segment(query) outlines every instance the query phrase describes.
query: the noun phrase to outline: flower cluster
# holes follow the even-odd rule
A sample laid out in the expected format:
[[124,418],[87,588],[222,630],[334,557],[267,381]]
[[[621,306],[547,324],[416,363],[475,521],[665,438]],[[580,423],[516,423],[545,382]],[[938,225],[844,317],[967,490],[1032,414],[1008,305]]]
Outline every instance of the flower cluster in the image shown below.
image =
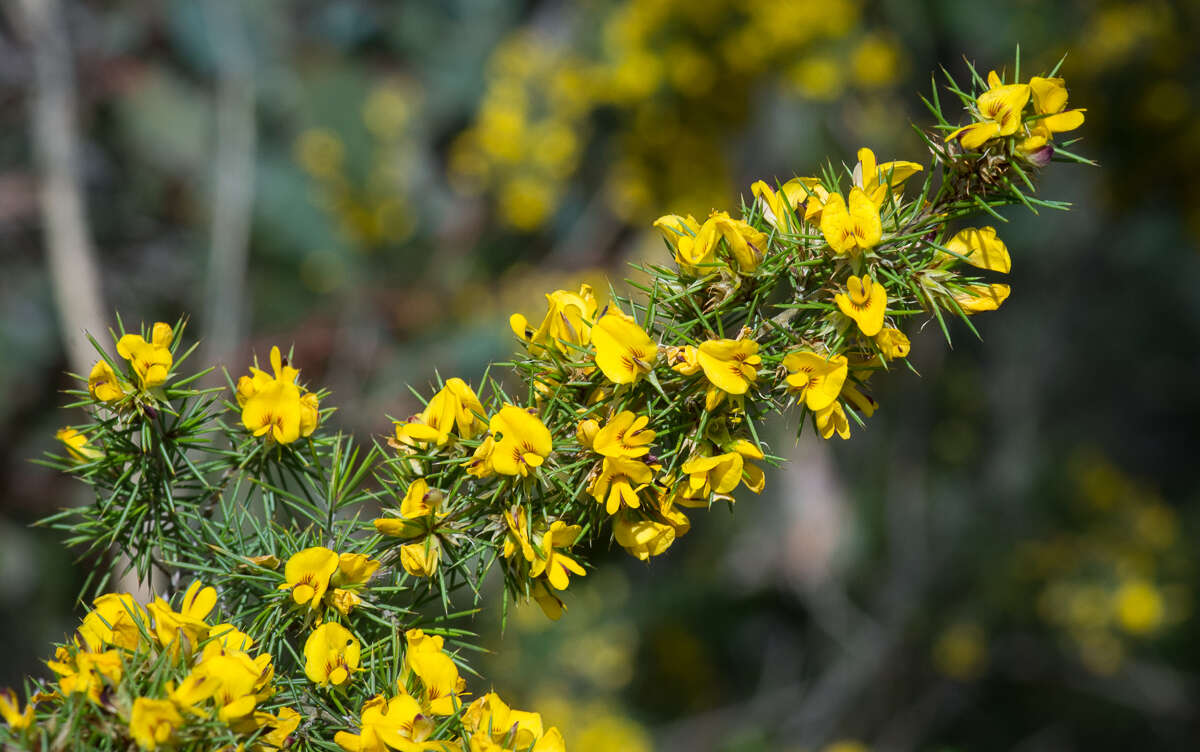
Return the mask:
[[437,719],[457,715],[461,710],[465,684],[452,657],[445,652],[443,637],[412,628],[405,635],[406,645],[404,663],[397,685],[398,693],[390,698],[383,695],[373,696],[363,704],[360,716],[360,732],[355,734],[339,730],[334,739],[346,752],[385,752],[390,749],[464,751],[460,740],[435,741],[430,738],[435,736],[440,723]]
[[289,591],[292,602],[320,615],[326,605],[331,605],[343,615],[348,615],[362,600],[358,593],[379,568],[380,562],[360,553],[337,553],[327,548],[318,546],[302,550],[291,556],[284,565],[284,581],[277,589]]
[[107,594],[97,598],[70,643],[59,646],[48,665],[58,678],[52,691],[35,693],[23,712],[18,712],[14,692],[0,691],[0,712],[16,732],[37,733],[35,706],[52,718],[55,710],[80,695],[85,699],[81,729],[92,723],[93,731],[80,731],[76,743],[84,743],[91,733],[127,740],[146,750],[185,745],[201,740],[225,739],[232,743],[253,739],[250,749],[265,751],[283,748],[302,719],[296,711],[285,706],[269,713],[263,705],[275,694],[273,658],[268,652],[252,656],[254,640],[230,623],[209,624],[208,619],[217,603],[217,591],[196,581],[187,588],[177,609],[160,597],[143,606],[128,594]]
[[95,400],[102,403],[118,403],[131,395],[144,395],[167,382],[174,360],[171,345],[176,336],[175,329],[164,321],[153,324],[150,342],[143,335],[130,333],[122,335],[117,341],[116,348],[120,357],[128,361],[129,372],[119,374],[104,357],[96,362],[88,377],[88,391]]
[[270,353],[271,374],[259,369],[256,364],[250,368],[250,375],[241,376],[237,384],[236,394],[238,405],[242,408],[241,419],[246,429],[256,436],[262,436],[279,444],[288,444],[312,434],[319,421],[319,397],[298,384],[299,370],[284,362],[277,346],[273,346]]
[[[1065,208],[1033,197],[1029,140],[1063,131],[1082,116],[1065,109],[1065,87],[1053,74],[1025,85],[1035,113],[1025,117],[1025,95],[993,80],[985,93],[959,92],[976,122],[944,139],[925,133],[932,162],[880,161],[864,147],[853,166],[751,186],[752,201],[738,212],[664,216],[653,224],[665,239],[664,265],[648,264],[636,296],[600,300],[590,285],[552,291],[540,322],[514,313],[508,322],[525,350],[508,364],[525,389],[514,394],[510,381],[445,379],[418,413],[395,423],[389,440],[364,449],[348,436],[320,431],[319,394],[299,386],[299,372],[272,347],[269,372],[254,367],[234,385],[236,407],[209,390],[186,389],[201,373],[169,381],[177,332],[158,323],[149,342],[137,334],[119,337],[116,351],[130,363],[121,376],[103,359],[79,395],[95,420],[59,434],[69,456],[52,459],[95,488],[97,504],[52,516],[48,523],[98,550],[121,542],[143,576],[153,566],[175,583],[189,569],[214,577],[228,609],[249,631],[209,623],[217,591],[194,583],[175,606],[160,598],[143,607],[128,595],[104,595],[50,665],[59,677],[53,697],[35,693],[23,709],[11,693],[0,693],[0,713],[22,741],[54,725],[68,700],[88,712],[98,738],[142,746],[280,747],[295,732],[328,746],[330,733],[345,750],[562,750],[563,737],[535,714],[514,710],[490,693],[464,707],[465,683],[459,669],[471,633],[453,627],[456,589],[480,601],[490,567],[500,567],[507,599],[535,599],[550,619],[561,619],[571,579],[588,575],[587,547],[614,542],[642,561],[663,554],[692,527],[687,509],[706,509],[763,490],[772,454],[759,429],[771,414],[791,412],[823,439],[845,438],[878,408],[867,385],[911,352],[905,329],[914,318],[934,319],[949,338],[948,319],[996,309],[1011,291],[994,279],[1012,268],[1008,250],[992,226],[976,226],[967,219],[1013,205]],[[1114,613],[1125,631],[1151,630],[1163,615],[1146,578],[1123,583]],[[272,696],[313,720],[302,730],[297,712],[263,708]],[[345,731],[347,708],[359,709],[358,733]],[[934,97],[931,105],[942,133],[952,131]],[[1056,146],[1053,159],[1082,161]]]
[[1068,94],[1063,78],[1034,76],[1026,83],[1005,83],[995,71],[990,71],[987,78],[988,89],[975,99],[973,111],[977,121],[952,131],[945,137],[946,142],[957,139],[964,149],[972,151],[1012,138],[1018,151],[1036,166],[1046,166],[1054,153],[1053,138],[1055,133],[1073,131],[1084,124],[1084,109],[1066,109]]

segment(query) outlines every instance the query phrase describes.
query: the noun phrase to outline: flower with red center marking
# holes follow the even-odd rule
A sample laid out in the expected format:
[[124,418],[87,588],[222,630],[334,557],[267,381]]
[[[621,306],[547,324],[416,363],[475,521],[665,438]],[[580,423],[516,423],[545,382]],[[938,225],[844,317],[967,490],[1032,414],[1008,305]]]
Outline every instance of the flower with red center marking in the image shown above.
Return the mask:
[[305,672],[309,679],[323,687],[329,684],[341,685],[347,682],[359,665],[361,649],[360,643],[349,630],[335,622],[326,622],[315,629],[306,640],[303,652],[305,657]]
[[651,444],[657,433],[648,427],[649,417],[639,416],[630,411],[622,411],[610,420],[595,433],[591,446],[596,452],[606,457],[640,457],[649,453]]
[[879,207],[859,186],[850,189],[848,204],[838,192],[830,194],[821,212],[820,228],[831,249],[837,254],[848,254],[872,248],[880,242],[882,235],[882,224]]
[[583,577],[587,572],[572,558],[556,549],[570,547],[579,536],[582,528],[578,525],[569,525],[557,519],[540,538],[534,542],[541,552],[541,557],[533,563],[530,572],[531,577],[544,576],[549,585],[558,590],[565,590],[569,584],[569,572]]
[[293,601],[298,605],[308,605],[313,611],[321,607],[321,602],[329,586],[331,578],[338,569],[340,561],[338,554],[329,549],[317,546],[302,550],[291,556],[285,565],[285,582],[277,588],[281,590],[290,590]]
[[505,405],[491,420],[489,426],[491,433],[496,437],[494,448],[491,454],[491,465],[496,474],[525,477],[542,465],[552,450],[552,438],[549,430],[539,418],[525,409],[512,405]]
[[848,374],[848,359],[843,355],[835,355],[829,359],[810,351],[796,351],[787,354],[783,360],[783,364],[789,371],[786,381],[789,392],[796,394],[800,402],[806,405],[810,410],[817,411],[823,409],[836,399]]
[[658,346],[641,327],[630,317],[611,305],[592,330],[592,343],[595,348],[595,363],[609,380],[617,384],[634,383],[651,371],[658,354]]
[[649,484],[653,477],[652,467],[639,460],[626,456],[605,457],[600,472],[595,478],[589,488],[589,492],[598,503],[604,504],[608,514],[613,515],[623,506],[636,509],[642,505],[637,493]]
[[717,339],[704,342],[697,349],[696,359],[711,385],[706,395],[706,409],[710,411],[714,409],[723,401],[726,394],[738,396],[744,395],[757,377],[757,366],[763,361],[758,354],[758,342],[746,339]]
[[1031,87],[1026,84],[1003,85],[995,70],[988,73],[989,89],[978,97],[976,103],[981,120],[955,130],[945,137],[945,141],[950,141],[961,136],[960,141],[964,149],[972,150],[977,149],[992,138],[1011,135],[1016,133],[1021,123],[1021,113],[1031,96]]
[[852,276],[847,280],[847,293],[838,293],[835,297],[835,301],[841,311],[855,321],[864,336],[873,337],[882,330],[887,302],[886,290],[882,285],[874,281],[867,275],[860,278]]

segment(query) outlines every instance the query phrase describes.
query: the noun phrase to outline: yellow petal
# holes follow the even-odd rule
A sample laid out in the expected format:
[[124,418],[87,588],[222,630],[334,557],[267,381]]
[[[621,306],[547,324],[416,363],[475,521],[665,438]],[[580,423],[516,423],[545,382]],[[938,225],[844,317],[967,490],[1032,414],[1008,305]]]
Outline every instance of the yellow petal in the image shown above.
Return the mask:
[[1005,244],[997,236],[994,227],[986,226],[981,228],[967,228],[960,231],[946,244],[946,248],[961,257],[965,261],[975,267],[1008,274],[1011,268],[1011,260]]
[[1062,78],[1046,78],[1034,76],[1029,82],[1035,109],[1038,114],[1052,114],[1061,112],[1064,108],[1068,99],[1068,93]]
[[977,149],[989,140],[1000,135],[1001,128],[1000,124],[989,120],[960,128],[951,134],[947,140],[961,133],[960,142],[964,149],[971,150]]
[[851,189],[849,196],[849,213],[853,223],[853,229],[856,245],[864,249],[873,247],[880,242],[882,234],[882,223],[877,202],[872,200],[863,190],[856,187]]
[[173,329],[170,324],[163,322],[156,322],[152,329],[152,337],[151,341],[155,346],[162,347],[166,347],[170,345],[173,339]]
[[1051,115],[1037,122],[1052,132],[1064,132],[1073,130],[1083,125],[1085,119],[1084,114],[1085,110],[1077,109]]
[[971,314],[986,311],[996,310],[1006,300],[1010,293],[1010,286],[1005,284],[979,284],[969,286],[967,290],[953,295],[954,299],[966,314]]

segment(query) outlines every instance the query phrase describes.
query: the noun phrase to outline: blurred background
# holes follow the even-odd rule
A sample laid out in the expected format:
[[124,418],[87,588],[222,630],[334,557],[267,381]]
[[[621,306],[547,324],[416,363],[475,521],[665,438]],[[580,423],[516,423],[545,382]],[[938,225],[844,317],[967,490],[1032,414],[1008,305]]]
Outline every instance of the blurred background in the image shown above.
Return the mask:
[[927,160],[910,123],[928,123],[919,98],[941,66],[963,79],[965,54],[982,70],[1009,65],[1020,43],[1023,77],[1049,70],[1061,56],[1073,106],[1088,108],[1079,151],[1101,164],[1046,169],[1041,195],[1077,204],[1070,214],[1011,211],[1000,232],[1014,256],[1013,295],[1000,311],[976,318],[982,342],[959,323],[948,348],[936,326],[912,332],[914,374],[901,368],[875,383],[881,410],[847,442],[825,443],[780,421],[769,443],[792,462],[769,474],[766,493],[693,518],[693,532],[648,565],[603,547],[590,553],[599,570],[572,584],[561,623],[518,608],[502,635],[493,611],[474,624],[494,653],[478,666],[504,697],[562,727],[572,750],[1191,750],[1200,736],[1196,537],[1200,308],[1199,4],[948,0],[589,0],[575,4],[512,0],[239,2],[235,0],[136,2],[5,0],[0,25],[0,395],[0,687],[45,670],[46,647],[72,629],[82,568],[51,533],[29,527],[41,515],[89,500],[75,483],[33,464],[61,425],[82,421],[62,393],[94,360],[80,331],[188,316],[205,360],[242,373],[252,354],[293,343],[304,380],[333,389],[337,425],[369,440],[418,406],[404,384],[425,387],[437,371],[477,382],[486,364],[513,351],[508,314],[541,318],[544,291],[621,279],[626,262],[667,257],[648,224],[658,215],[737,207],[753,179],[786,180],[870,146],[881,159]]

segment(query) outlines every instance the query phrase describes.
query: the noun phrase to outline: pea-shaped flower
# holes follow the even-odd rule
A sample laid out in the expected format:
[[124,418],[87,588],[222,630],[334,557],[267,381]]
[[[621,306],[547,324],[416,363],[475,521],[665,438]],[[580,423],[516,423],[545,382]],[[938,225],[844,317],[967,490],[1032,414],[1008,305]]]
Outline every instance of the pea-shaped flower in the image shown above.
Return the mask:
[[541,466],[552,450],[552,438],[549,430],[539,418],[521,407],[507,405],[491,418],[489,426],[491,432],[496,438],[491,457],[492,468],[497,474],[524,477]]
[[989,89],[976,100],[980,121],[957,129],[946,136],[945,141],[949,142],[958,137],[964,149],[972,150],[977,149],[989,140],[996,137],[1013,135],[1021,125],[1021,114],[1031,96],[1031,87],[1027,84],[1017,84],[1003,85],[995,70],[988,73]]
[[183,726],[184,720],[170,700],[159,700],[143,697],[139,697],[134,700],[129,721],[130,732],[138,746],[145,750],[155,750],[161,745],[169,744],[176,728]]
[[135,334],[126,334],[117,341],[117,351],[120,356],[130,361],[143,389],[159,386],[166,382],[173,360],[169,347],[173,337],[172,327],[163,321],[153,325],[151,342],[147,342],[142,336]]
[[820,228],[831,249],[837,254],[848,254],[872,248],[880,242],[882,235],[882,225],[879,208],[862,189],[856,186],[850,189],[848,204],[838,192],[830,194],[821,212]]
[[835,302],[841,311],[855,321],[864,336],[873,337],[882,330],[887,302],[886,289],[880,284],[864,274],[863,278],[852,276],[847,280],[847,293],[838,293],[835,297]]
[[837,399],[848,374],[848,359],[843,355],[835,355],[829,359],[810,351],[796,351],[787,354],[783,360],[783,364],[789,371],[786,381],[789,391],[797,395],[799,401],[813,411],[821,410]]
[[614,307],[609,307],[608,311],[598,321],[592,331],[592,342],[596,350],[595,359],[596,364],[608,379],[616,384],[634,383],[651,371],[657,356],[657,345],[641,327],[630,317]]
[[318,609],[330,583],[330,579],[339,568],[340,558],[333,550],[318,546],[301,550],[289,558],[285,566],[285,583],[279,586],[279,590],[290,590],[293,601],[298,605],[307,605],[314,610]]
[[322,686],[332,685],[341,685],[347,682],[360,663],[361,645],[351,632],[337,622],[326,622],[315,629],[307,639],[303,650],[305,658],[305,672],[309,679]]

